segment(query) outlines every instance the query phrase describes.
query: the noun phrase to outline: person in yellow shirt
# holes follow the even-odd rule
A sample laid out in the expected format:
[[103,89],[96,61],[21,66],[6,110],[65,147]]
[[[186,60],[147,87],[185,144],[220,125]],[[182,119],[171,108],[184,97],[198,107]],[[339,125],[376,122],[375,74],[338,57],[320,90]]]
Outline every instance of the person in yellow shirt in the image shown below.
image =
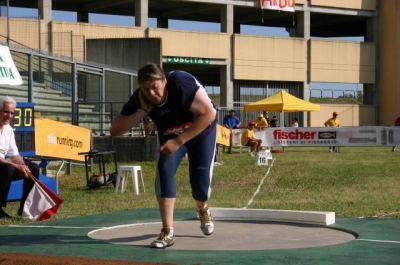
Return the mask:
[[[339,127],[340,125],[339,119],[337,118],[338,114],[337,112],[333,112],[332,116],[333,117],[329,119],[324,123],[325,127]],[[329,149],[330,152],[336,152],[339,150],[334,146],[330,146]]]
[[266,119],[264,118],[263,114],[260,114],[258,118],[254,121],[255,125],[255,128],[260,130],[264,130],[268,127],[268,123]]
[[324,124],[327,128],[328,126],[331,127],[338,127],[340,126],[339,121],[338,117],[337,119],[338,114],[337,112],[333,112],[332,117],[333,118],[328,119]]
[[249,154],[250,156],[254,156],[254,151],[258,151],[257,152],[261,150],[261,146],[262,140],[260,139],[255,138],[254,131],[253,129],[255,125],[255,122],[250,122],[246,129],[243,132],[241,138],[241,142],[242,146],[248,146],[249,148]]
[[156,133],[157,127],[151,119],[151,118],[148,119],[147,128],[146,126],[147,130],[147,134],[151,136],[156,136]]

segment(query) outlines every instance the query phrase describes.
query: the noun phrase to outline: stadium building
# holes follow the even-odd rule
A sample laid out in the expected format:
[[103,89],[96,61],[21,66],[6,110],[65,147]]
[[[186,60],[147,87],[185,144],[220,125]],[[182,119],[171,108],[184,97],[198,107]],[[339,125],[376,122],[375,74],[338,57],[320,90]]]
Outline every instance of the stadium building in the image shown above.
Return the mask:
[[[16,44],[76,61],[88,60],[135,71],[147,61],[152,60],[161,63],[166,71],[177,69],[188,71],[200,79],[205,86],[218,89],[218,105],[222,109],[242,109],[243,105],[269,96],[282,89],[295,96],[309,101],[311,94],[311,84],[352,84],[362,87],[362,105],[323,104],[320,112],[298,113],[301,126],[323,126],[323,122],[335,111],[341,114],[341,125],[353,126],[374,125],[392,125],[400,113],[400,0],[200,0],[39,0],[35,1],[9,0],[2,3],[4,12],[6,6],[38,9],[38,19],[22,17],[5,17],[3,12],[0,26],[1,42],[8,42],[11,48]],[[117,85],[105,87],[104,101],[124,101],[136,86],[129,80]],[[124,16],[132,21],[132,26],[110,24],[112,18],[103,24],[90,23],[92,14]],[[172,22],[183,24],[188,21],[207,22],[219,29],[210,31],[208,26],[195,30],[171,29]],[[54,11],[68,11],[73,16],[68,19],[75,22],[54,20]],[[273,36],[262,34],[266,27],[284,30],[287,36]],[[83,90],[78,87],[78,97],[90,99],[90,88]],[[261,33],[245,34],[247,26],[256,26]]]

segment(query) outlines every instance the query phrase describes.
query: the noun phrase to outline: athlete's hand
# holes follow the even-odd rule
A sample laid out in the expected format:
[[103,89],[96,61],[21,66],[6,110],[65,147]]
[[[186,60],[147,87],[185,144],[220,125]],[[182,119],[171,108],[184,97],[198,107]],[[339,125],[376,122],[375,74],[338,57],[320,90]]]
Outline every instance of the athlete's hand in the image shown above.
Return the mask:
[[158,151],[163,154],[168,155],[168,156],[172,154],[179,149],[181,145],[179,143],[176,138],[168,140],[165,143],[160,146]]

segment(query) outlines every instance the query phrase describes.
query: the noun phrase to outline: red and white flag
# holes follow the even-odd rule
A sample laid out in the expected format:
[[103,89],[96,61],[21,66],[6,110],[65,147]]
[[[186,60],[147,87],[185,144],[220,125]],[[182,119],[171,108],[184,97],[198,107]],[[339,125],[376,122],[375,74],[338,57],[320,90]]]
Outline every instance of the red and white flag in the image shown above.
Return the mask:
[[56,214],[59,207],[63,201],[61,197],[60,197],[40,181],[36,181],[30,192],[25,202],[22,214],[22,218],[26,220],[45,220],[49,219],[52,215]]

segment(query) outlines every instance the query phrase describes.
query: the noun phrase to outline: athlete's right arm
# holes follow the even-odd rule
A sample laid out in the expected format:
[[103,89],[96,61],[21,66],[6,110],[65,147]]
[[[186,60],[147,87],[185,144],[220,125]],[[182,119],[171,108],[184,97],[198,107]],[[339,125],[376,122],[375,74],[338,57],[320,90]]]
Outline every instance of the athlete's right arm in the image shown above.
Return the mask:
[[110,134],[113,136],[118,136],[123,134],[127,132],[133,127],[140,122],[141,119],[145,117],[148,113],[143,109],[138,109],[136,112],[128,116],[118,115],[116,119],[112,122],[110,130]]

